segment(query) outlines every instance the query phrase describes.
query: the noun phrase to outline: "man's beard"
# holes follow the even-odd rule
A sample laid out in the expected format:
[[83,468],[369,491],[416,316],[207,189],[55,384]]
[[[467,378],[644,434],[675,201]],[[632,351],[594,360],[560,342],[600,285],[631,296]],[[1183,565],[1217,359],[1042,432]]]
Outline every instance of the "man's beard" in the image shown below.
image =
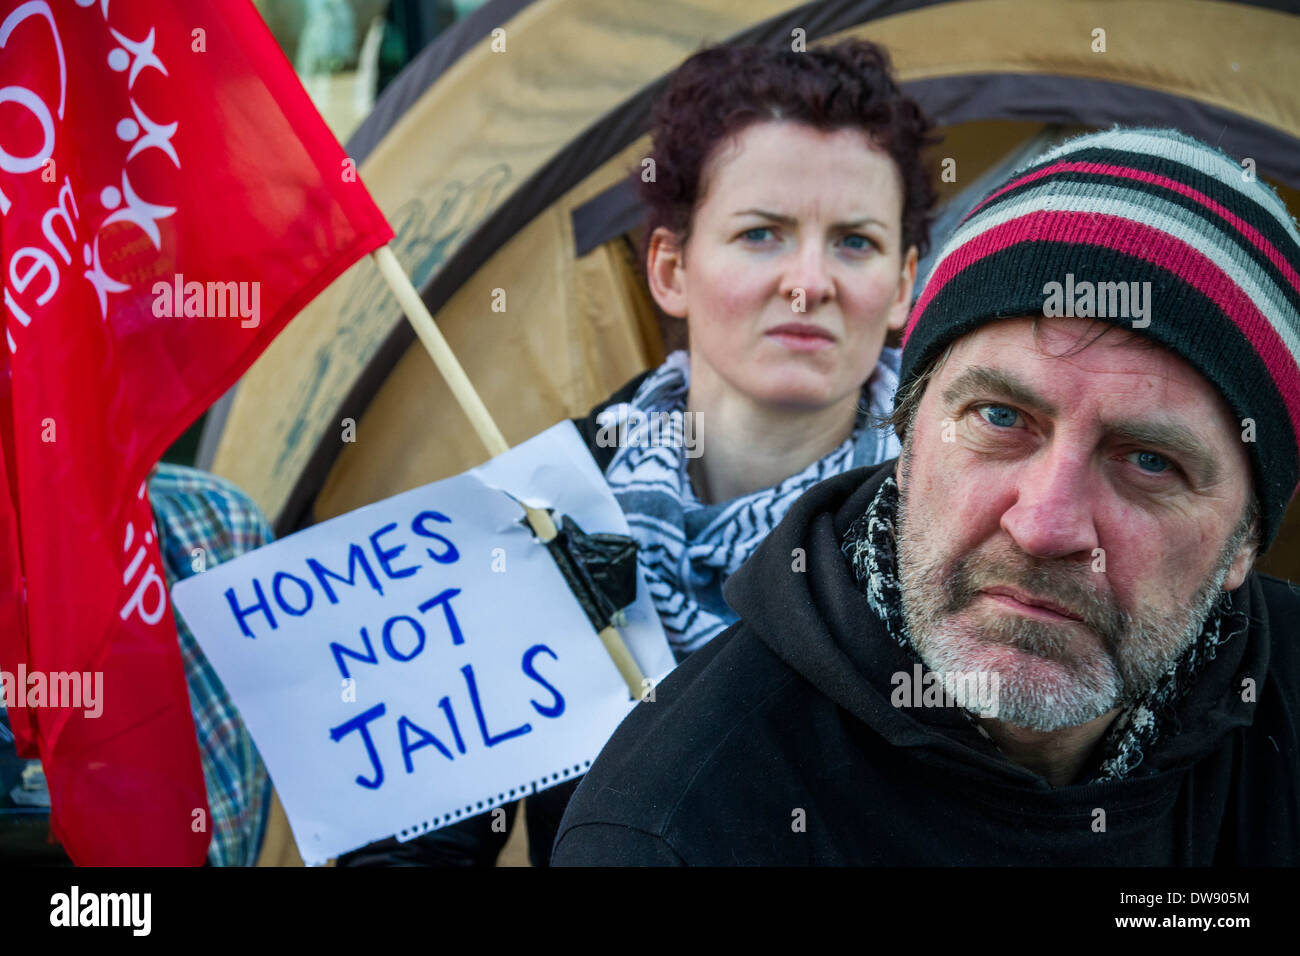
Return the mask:
[[[1221,589],[1236,551],[1250,530],[1242,523],[1222,549],[1214,572],[1190,599],[1170,608],[1144,609],[1133,615],[1120,609],[1113,597],[1095,587],[1100,571],[1093,571],[1091,563],[1033,558],[1009,543],[995,551],[984,550],[959,557],[943,556],[928,561],[921,556],[927,544],[923,523],[908,523],[906,496],[900,493],[897,537],[900,586],[907,634],[923,662],[942,679],[984,673],[997,689],[996,713],[985,713],[1003,722],[1045,733],[1080,725],[1144,698],[1197,638],[1222,595]],[[1007,586],[1055,603],[1082,617],[1081,623],[1047,622],[1008,612],[967,613],[962,621],[954,618],[971,607],[984,588]]]

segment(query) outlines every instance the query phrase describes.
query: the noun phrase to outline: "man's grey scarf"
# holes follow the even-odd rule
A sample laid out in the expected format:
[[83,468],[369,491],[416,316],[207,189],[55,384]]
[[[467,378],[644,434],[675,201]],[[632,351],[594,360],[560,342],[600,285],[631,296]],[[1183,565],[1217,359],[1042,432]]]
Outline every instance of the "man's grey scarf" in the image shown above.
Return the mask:
[[829,454],[772,487],[717,504],[704,504],[695,496],[687,470],[690,434],[684,414],[689,384],[688,353],[676,351],[640,385],[631,402],[610,406],[597,417],[601,438],[619,446],[605,472],[607,480],[639,544],[638,558],[673,652],[679,661],[720,633],[737,619],[722,597],[722,583],[739,568],[803,492],[815,484],[851,468],[879,463],[897,455],[900,448],[891,428],[873,428],[866,415],[888,416],[897,384],[899,351],[887,347],[864,389],[854,433]]
[[[1233,609],[1231,600],[1225,595],[1208,617],[1199,636],[1157,682],[1154,688],[1142,699],[1123,710],[1109,728],[1102,746],[1102,759],[1095,780],[1123,779],[1131,774],[1158,740],[1173,730],[1176,707],[1207,662],[1215,659],[1217,648],[1247,628],[1244,615]],[[886,478],[867,510],[848,528],[840,545],[871,608],[884,622],[887,632],[918,663],[924,665],[907,636],[898,574],[895,530],[899,493],[895,477]],[[969,713],[964,712],[984,737],[989,737]]]

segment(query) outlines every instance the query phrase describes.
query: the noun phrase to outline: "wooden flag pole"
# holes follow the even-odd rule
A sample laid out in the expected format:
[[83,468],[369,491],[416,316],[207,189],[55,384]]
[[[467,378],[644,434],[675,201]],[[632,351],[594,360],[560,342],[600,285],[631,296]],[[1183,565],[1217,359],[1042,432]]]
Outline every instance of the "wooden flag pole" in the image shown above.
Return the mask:
[[[509,450],[509,446],[433,319],[426,306],[388,245],[383,245],[370,254],[384,279],[490,455],[494,457]],[[643,677],[622,636],[614,626],[606,625],[598,635],[635,700],[643,693]],[[544,544],[557,536],[557,530],[548,511],[524,505],[530,527]]]

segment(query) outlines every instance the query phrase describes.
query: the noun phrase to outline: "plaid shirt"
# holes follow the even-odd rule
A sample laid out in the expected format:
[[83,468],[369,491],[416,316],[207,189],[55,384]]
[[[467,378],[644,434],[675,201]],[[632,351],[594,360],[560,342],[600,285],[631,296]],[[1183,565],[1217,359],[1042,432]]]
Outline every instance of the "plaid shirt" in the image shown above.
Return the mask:
[[[271,800],[271,784],[262,760],[231,699],[188,627],[177,613],[176,625],[190,696],[211,815],[212,837],[208,857],[213,866],[252,866],[256,861],[265,832]],[[227,480],[192,468],[160,463],[147,484],[158,531],[168,590],[175,582],[271,542],[274,536],[261,510],[241,491]]]

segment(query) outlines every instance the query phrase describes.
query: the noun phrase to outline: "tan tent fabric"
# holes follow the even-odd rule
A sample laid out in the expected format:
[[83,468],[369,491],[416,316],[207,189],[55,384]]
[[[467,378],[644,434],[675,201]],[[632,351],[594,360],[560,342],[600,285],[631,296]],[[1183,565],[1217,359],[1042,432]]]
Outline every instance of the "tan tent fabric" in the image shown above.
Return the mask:
[[[563,417],[579,414],[640,370],[663,359],[654,310],[627,242],[608,242],[578,260],[574,257],[570,210],[619,178],[645,147],[639,143],[565,197],[506,246],[439,313],[439,325],[480,389],[508,399],[489,406],[511,444],[530,436]],[[472,467],[487,457],[421,345],[412,345],[357,426],[357,442],[342,451],[315,504],[317,521]],[[498,866],[528,866],[528,844],[521,803],[510,809],[517,819]],[[472,348],[480,321],[504,324],[513,316],[528,326],[528,333],[478,337],[483,348]],[[301,865],[281,810],[271,823],[289,844],[281,865]],[[530,382],[529,401],[509,402],[522,367]],[[493,288],[505,289],[506,313],[490,312]]]
[[525,801],[519,801],[509,809],[514,822],[506,844],[498,855],[497,867],[526,867],[530,866],[525,809]]
[[[610,243],[575,262],[570,210],[620,179],[646,148],[640,142],[610,162],[522,230],[462,287],[437,316],[439,326],[511,445],[523,441],[561,419],[581,414],[661,356],[647,291],[631,274],[632,264]],[[356,426],[356,442],[345,445],[315,502],[318,521],[461,471],[485,460],[487,455],[419,342],[407,350]],[[493,301],[504,301],[505,312],[493,311]]]
[[[972,0],[929,7],[876,20],[838,35],[862,35],[889,47],[901,80],[1000,72],[1040,73],[1108,80],[1165,92],[1223,108],[1300,136],[1300,56],[1300,17],[1254,7],[1204,0],[1127,0],[1123,3],[1079,3],[1066,0]],[[1093,30],[1105,30],[1105,52],[1093,52]]]
[[277,794],[273,789],[265,837],[256,863],[257,867],[304,866],[304,864],[295,842],[284,810]]

